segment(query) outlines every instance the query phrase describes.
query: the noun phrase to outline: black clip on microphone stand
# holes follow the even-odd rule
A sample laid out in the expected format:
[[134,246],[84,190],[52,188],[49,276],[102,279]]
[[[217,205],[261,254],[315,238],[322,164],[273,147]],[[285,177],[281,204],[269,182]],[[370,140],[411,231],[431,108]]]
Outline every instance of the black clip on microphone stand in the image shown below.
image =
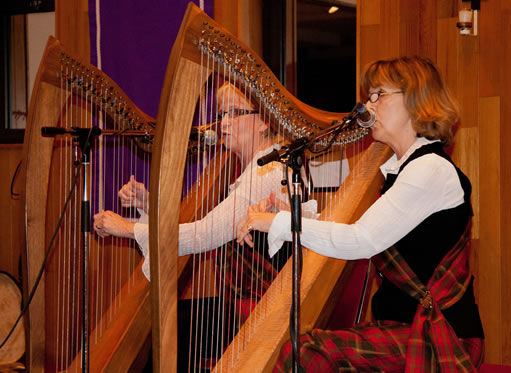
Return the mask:
[[329,145],[325,147],[322,151],[326,150],[333,142],[339,133],[348,128],[352,122],[359,114],[358,104],[352,112],[340,122],[334,121],[331,126],[312,137],[303,137],[284,147],[279,150],[275,150],[257,160],[257,165],[262,166],[273,161],[278,161],[293,169],[292,177],[293,191],[291,198],[291,220],[292,242],[292,254],[293,258],[292,267],[292,301],[290,323],[290,332],[293,351],[293,373],[299,373],[299,368],[300,354],[299,347],[300,325],[300,283],[302,268],[302,256],[301,245],[299,245],[299,235],[302,226],[301,205],[301,196],[299,193],[299,188],[302,183],[300,171],[303,164],[304,151],[317,141],[326,136],[333,134],[332,138]]

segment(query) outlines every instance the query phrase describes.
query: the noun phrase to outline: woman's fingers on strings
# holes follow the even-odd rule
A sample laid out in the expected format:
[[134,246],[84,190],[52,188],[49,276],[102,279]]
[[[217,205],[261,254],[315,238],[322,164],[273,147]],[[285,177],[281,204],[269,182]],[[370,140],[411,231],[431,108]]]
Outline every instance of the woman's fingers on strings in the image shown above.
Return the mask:
[[289,210],[289,205],[280,199],[276,197],[275,192],[271,192],[268,198],[263,199],[254,205],[250,205],[248,209],[248,214],[253,213],[262,212],[260,213],[268,212],[272,212],[276,210],[278,211],[283,210]]
[[277,197],[275,192],[271,192],[268,198],[263,199],[254,205],[250,205],[248,209],[248,213],[258,213],[258,212],[262,213],[271,212],[286,211],[290,211],[290,207],[288,203],[284,201]]
[[[278,211],[290,211],[290,205],[276,196],[276,195],[273,191],[270,195],[270,198],[271,206],[275,208],[277,212]],[[268,210],[268,212],[270,211],[272,210]]]
[[137,207],[136,204],[136,194],[128,188],[127,189],[126,185],[118,192],[118,196],[120,200],[123,207],[129,207],[133,206]]
[[263,212],[269,211],[268,210],[268,208],[271,208],[271,203],[270,198],[267,198],[263,199],[256,204],[254,205],[250,205],[248,208],[248,213]]
[[249,234],[245,235],[242,242],[241,241],[242,246],[245,242],[249,247],[253,248],[254,246],[253,239],[252,241],[252,236],[249,232]]
[[94,220],[93,224],[95,233],[100,237],[104,237],[108,235],[109,234],[104,231],[104,225],[105,211],[101,211],[93,216],[93,220]]
[[240,221],[240,222],[237,227],[236,238],[237,243],[241,244],[242,246],[245,242],[246,243],[251,247],[253,247],[253,243],[251,233],[252,229],[253,229],[251,225],[249,223],[250,219],[249,215]]

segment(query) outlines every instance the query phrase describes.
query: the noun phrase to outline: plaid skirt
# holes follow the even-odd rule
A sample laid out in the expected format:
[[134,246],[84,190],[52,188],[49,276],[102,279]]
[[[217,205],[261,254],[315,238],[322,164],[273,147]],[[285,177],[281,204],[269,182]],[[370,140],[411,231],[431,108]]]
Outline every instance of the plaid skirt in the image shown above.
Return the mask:
[[[360,324],[353,328],[333,331],[314,329],[300,337],[300,363],[301,371],[308,372],[404,372],[408,338],[410,333],[411,325],[393,321],[383,321],[376,324],[370,323]],[[472,361],[477,368],[481,364],[483,356],[483,340],[479,338],[471,338],[467,339],[460,339]],[[293,360],[291,343],[289,342],[283,346],[277,363],[274,368],[273,372],[288,372],[292,371]]]

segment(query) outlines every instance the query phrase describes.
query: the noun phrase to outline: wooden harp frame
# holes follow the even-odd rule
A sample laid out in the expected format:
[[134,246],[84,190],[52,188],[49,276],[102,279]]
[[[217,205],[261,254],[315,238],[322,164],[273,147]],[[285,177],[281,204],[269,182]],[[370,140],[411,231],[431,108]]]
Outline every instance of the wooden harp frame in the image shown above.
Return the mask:
[[[202,12],[194,4],[190,4],[185,15],[168,64],[159,107],[151,170],[150,214],[149,218],[150,234],[151,275],[153,334],[153,370],[159,372],[172,372],[176,370],[177,352],[177,300],[179,215],[175,214],[175,206],[180,203],[182,184],[174,175],[183,174],[188,136],[201,87],[207,78],[201,66],[201,53],[207,53],[224,62],[236,72],[239,78],[250,84],[258,101],[268,108],[285,129],[288,141],[317,132],[331,125],[334,120],[341,121],[343,114],[326,112],[309,106],[294,98],[278,81],[257,54]],[[243,352],[239,355],[230,346],[216,366],[215,371],[270,371],[275,363],[282,345],[289,337],[289,312],[291,301],[291,265],[290,260],[278,275],[290,280],[280,282],[279,287],[284,283],[280,299],[271,298],[274,293],[268,290],[245,324],[257,325],[250,339],[245,342]],[[374,143],[362,155],[356,178],[351,174],[345,182],[346,187],[333,208],[325,209],[331,212],[320,218],[345,223],[354,222],[369,206],[375,199],[382,181],[379,167],[390,155],[390,150],[382,144]],[[305,250],[301,288],[301,331],[321,326],[324,321],[328,301],[336,284],[346,268],[346,261],[327,258]],[[361,133],[356,131],[344,134],[343,141],[349,143]],[[245,335],[244,325],[236,338]],[[261,305],[264,299],[264,313]]]

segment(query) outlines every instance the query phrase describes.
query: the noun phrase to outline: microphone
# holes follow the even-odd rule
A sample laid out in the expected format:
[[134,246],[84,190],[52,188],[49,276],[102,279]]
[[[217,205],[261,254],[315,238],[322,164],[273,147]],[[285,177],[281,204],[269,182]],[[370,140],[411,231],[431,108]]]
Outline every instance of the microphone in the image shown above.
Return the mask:
[[208,146],[212,146],[216,144],[218,140],[218,137],[216,131],[207,128],[193,127],[192,128],[190,134],[190,140],[192,141],[196,141]]
[[365,104],[359,102],[355,107],[352,112],[352,119],[356,118],[358,125],[364,128],[370,128],[374,124],[376,120],[374,112],[368,108]]
[[309,140],[306,136],[298,139],[292,143],[286,146],[274,150],[268,154],[259,158],[257,161],[258,166],[263,166],[269,163],[274,161],[278,161],[283,158],[294,152],[303,149],[308,144]]
[[44,137],[54,137],[58,135],[68,134],[72,136],[89,136],[94,137],[98,136],[102,134],[102,130],[95,126],[94,127],[88,128],[70,127],[72,128],[58,127],[41,127],[41,135]]
[[41,133],[43,137],[55,137],[59,135],[84,136],[89,136],[89,135],[94,137],[102,135],[111,136],[109,135],[123,136],[144,137],[148,137],[152,139],[153,135],[144,130],[122,129],[102,129],[96,126],[91,127],[72,127],[68,128],[62,127],[41,127]]

